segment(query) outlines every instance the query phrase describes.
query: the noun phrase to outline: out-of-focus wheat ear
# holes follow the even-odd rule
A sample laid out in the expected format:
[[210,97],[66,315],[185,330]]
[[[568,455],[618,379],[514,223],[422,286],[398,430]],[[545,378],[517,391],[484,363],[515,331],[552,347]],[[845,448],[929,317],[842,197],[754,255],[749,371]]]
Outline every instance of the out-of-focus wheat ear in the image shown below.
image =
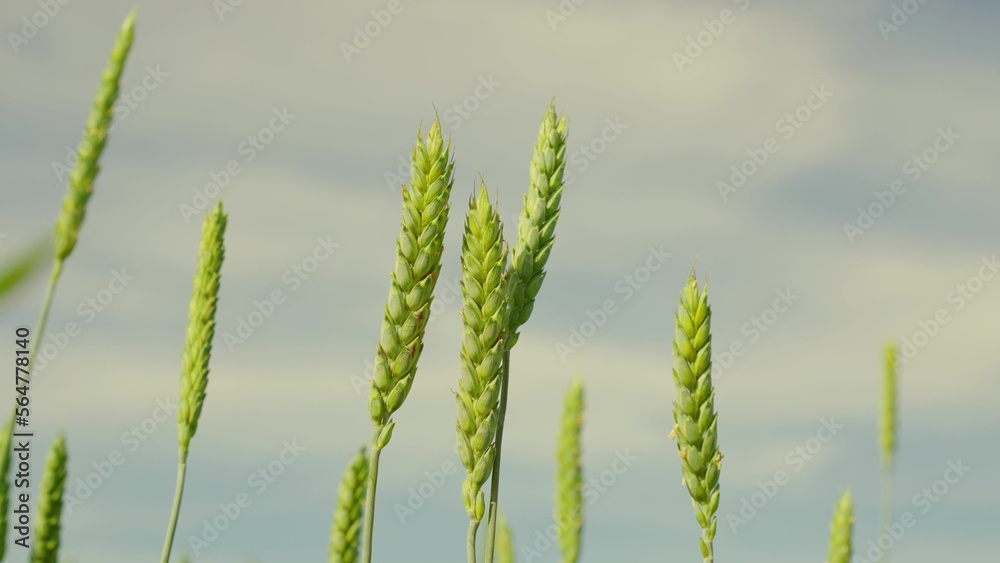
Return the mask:
[[883,397],[881,414],[880,435],[881,462],[884,470],[891,471],[894,461],[896,446],[896,429],[897,369],[896,348],[894,343],[890,343],[885,347],[884,364]]
[[7,521],[9,502],[10,483],[8,479],[12,459],[11,450],[12,443],[11,442],[14,425],[14,417],[12,416],[2,430],[0,430],[0,561],[3,561],[6,547]]
[[169,563],[170,555],[181,504],[186,476],[186,463],[191,439],[195,435],[206,395],[212,346],[215,330],[215,321],[222,266],[224,258],[224,235],[228,220],[220,201],[204,221],[199,249],[197,270],[194,278],[192,296],[189,306],[189,319],[182,356],[180,389],[178,403],[178,430],[179,452],[177,478],[166,538],[160,563]]
[[712,363],[711,352],[711,315],[706,286],[700,289],[693,272],[682,292],[676,315],[676,333],[673,345],[674,366],[673,375],[676,397],[673,407],[674,427],[670,436],[676,439],[681,465],[682,480],[691,496],[697,521],[703,532],[699,542],[704,563],[714,563],[713,543],[717,527],[716,514],[719,502],[719,483],[722,455],[718,448],[717,415],[714,405],[715,390],[711,378]]
[[61,531],[61,517],[63,505],[63,497],[67,473],[67,456],[65,435],[59,434],[53,443],[47,456],[40,488],[40,496],[32,557],[32,563],[57,563]]
[[76,245],[79,230],[83,222],[87,203],[93,191],[93,182],[100,169],[99,159],[104,149],[113,114],[113,107],[118,95],[120,79],[133,40],[136,12],[133,8],[124,21],[106,67],[77,151],[78,159],[69,177],[68,189],[63,201],[62,211],[56,223],[55,258],[58,263],[67,258]]
[[836,505],[831,523],[831,532],[828,559],[828,563],[851,563],[853,525],[854,521],[853,505],[849,488],[842,495]]
[[524,201],[519,219],[517,240],[512,252],[510,295],[511,309],[510,333],[508,337],[508,349],[514,348],[519,336],[518,329],[528,321],[545,276],[545,266],[555,240],[555,230],[560,211],[561,197],[564,185],[563,177],[566,163],[566,152],[568,129],[566,118],[557,116],[553,100],[548,107],[542,121],[530,166],[529,188]]
[[357,563],[360,554],[363,508],[365,497],[369,462],[364,446],[350,461],[339,485],[337,503],[331,531],[329,558],[330,563]]
[[178,409],[179,443],[182,458],[186,458],[190,442],[196,431],[206,395],[209,373],[209,367],[215,330],[215,320],[221,275],[221,269],[224,258],[224,235],[227,224],[227,216],[223,211],[222,202],[219,202],[212,213],[205,217],[199,251],[197,272],[194,279],[192,296],[189,306],[189,319],[182,356],[181,380]]
[[502,513],[498,517],[496,558],[498,563],[515,563],[515,554],[513,542],[513,536],[507,520]]
[[[890,343],[885,346],[884,359],[883,392],[880,422],[880,447],[882,471],[880,522],[880,534],[890,526],[893,512],[895,454],[897,446],[897,353],[895,343]],[[890,557],[886,551],[881,558],[882,563],[887,563]]]
[[556,512],[559,523],[557,537],[564,563],[576,563],[580,555],[583,520],[583,475],[581,453],[581,434],[584,412],[584,392],[581,378],[575,377],[565,397],[561,429],[557,453],[557,481]]

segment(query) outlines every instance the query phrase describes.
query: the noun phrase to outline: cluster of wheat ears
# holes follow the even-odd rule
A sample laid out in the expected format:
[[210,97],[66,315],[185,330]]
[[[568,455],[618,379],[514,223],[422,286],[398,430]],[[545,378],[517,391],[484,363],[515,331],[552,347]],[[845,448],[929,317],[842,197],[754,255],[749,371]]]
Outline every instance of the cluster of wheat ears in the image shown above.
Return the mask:
[[[544,115],[530,166],[529,184],[513,245],[504,241],[501,220],[483,182],[468,204],[461,254],[463,333],[456,399],[457,452],[466,471],[460,500],[468,516],[467,558],[470,563],[516,560],[510,531],[498,509],[502,445],[512,353],[544,281],[546,264],[553,247],[563,185],[568,125],[551,104]],[[412,155],[410,183],[402,188],[402,219],[368,400],[372,431],[370,442],[351,459],[339,485],[330,538],[329,561],[347,563],[372,561],[376,490],[382,452],[392,440],[394,414],[402,407],[415,380],[436,282],[440,274],[444,235],[449,216],[454,164],[436,118],[425,137],[419,131]],[[706,285],[700,285],[692,272],[683,288],[675,315],[673,428],[663,433],[676,441],[682,480],[690,495],[701,535],[697,541],[704,563],[713,563],[722,464],[712,379],[711,314]],[[220,201],[204,220],[181,364],[178,416],[179,461],[176,487],[161,562],[169,562],[186,476],[186,462],[206,396],[227,218]],[[76,245],[110,125],[120,77],[132,43],[135,11],[127,16],[115,44],[81,142],[55,232],[53,268],[34,335],[41,337],[63,265]],[[583,468],[580,455],[585,389],[577,377],[567,391],[557,451],[556,517],[562,561],[574,563],[580,559],[583,524]],[[52,444],[44,467],[30,556],[33,563],[55,563],[58,559],[63,498],[67,475],[67,444],[62,434]],[[884,472],[882,522],[891,518],[893,459],[895,448],[896,359],[893,345],[886,347],[884,397],[881,438]],[[827,563],[848,563],[851,558],[853,507],[849,489],[835,503]],[[0,437],[0,561],[7,549],[13,415]],[[24,280],[53,250],[35,248],[0,272],[0,295]],[[487,522],[485,550],[477,549],[477,532],[484,517]]]

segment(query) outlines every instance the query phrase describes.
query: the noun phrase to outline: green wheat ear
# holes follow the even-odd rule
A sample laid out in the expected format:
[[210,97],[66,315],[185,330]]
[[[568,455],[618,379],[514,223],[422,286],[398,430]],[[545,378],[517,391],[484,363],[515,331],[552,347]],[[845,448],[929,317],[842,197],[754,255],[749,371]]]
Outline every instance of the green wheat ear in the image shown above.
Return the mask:
[[[403,204],[401,230],[397,242],[397,259],[391,278],[390,294],[385,307],[381,335],[376,354],[369,404],[370,419],[377,428],[386,427],[409,393],[423,347],[423,338],[429,317],[433,293],[440,272],[445,230],[450,206],[449,202],[453,181],[453,163],[450,156],[450,143],[444,144],[439,121],[436,117],[425,140],[418,130],[418,141],[412,153],[410,185],[402,188]],[[387,430],[380,441],[388,442],[391,430]]]
[[[888,528],[891,522],[893,501],[895,452],[897,445],[897,354],[895,344],[891,342],[885,346],[884,359],[883,398],[880,422],[880,447],[882,471],[882,490],[880,522],[883,529]],[[881,557],[883,562],[889,561],[888,552]]]
[[682,479],[692,499],[697,521],[703,533],[699,541],[704,563],[712,563],[714,559],[713,543],[717,526],[716,514],[719,502],[719,483],[722,455],[718,448],[717,415],[714,405],[714,388],[711,377],[711,313],[706,288],[699,289],[697,281],[692,272],[682,292],[676,315],[676,334],[673,344],[674,365],[673,374],[677,401],[673,403],[674,426],[670,436],[677,439],[678,450],[681,461]]
[[212,213],[205,218],[199,252],[197,273],[194,279],[192,296],[189,306],[189,321],[186,333],[186,339],[182,354],[182,364],[178,411],[179,442],[181,458],[186,459],[190,441],[195,434],[206,395],[212,346],[215,330],[215,320],[224,252],[224,235],[227,224],[227,217],[220,201]]
[[331,531],[329,559],[330,563],[354,563],[358,561],[361,543],[362,521],[369,461],[363,446],[356,455],[351,459],[338,487],[338,498]]
[[508,349],[512,349],[517,342],[519,335],[518,329],[526,323],[530,316],[545,276],[544,268],[555,240],[555,228],[559,215],[566,159],[567,127],[566,117],[557,117],[554,102],[551,102],[542,120],[530,167],[529,191],[525,196],[519,220],[517,241],[512,253],[510,299],[512,308]]
[[461,346],[459,389],[455,393],[457,409],[457,447],[460,459],[467,473],[462,489],[463,504],[470,519],[467,542],[467,555],[474,563],[476,531],[486,512],[485,496],[482,488],[492,472],[495,453],[495,436],[497,428],[501,365],[504,352],[508,311],[504,273],[507,267],[507,249],[503,239],[501,219],[489,200],[485,184],[481,184],[478,195],[470,199],[465,228],[461,258],[463,310],[463,341]]
[[69,177],[68,189],[63,202],[62,211],[57,221],[55,232],[55,256],[57,263],[65,260],[75,247],[79,231],[84,218],[86,205],[93,191],[93,183],[100,169],[99,160],[104,149],[113,114],[113,106],[118,95],[120,78],[133,40],[136,12],[133,8],[124,21],[112,51],[83,133],[83,138],[78,146],[78,159]]
[[578,376],[573,381],[566,395],[557,455],[557,481],[556,512],[559,523],[558,532],[558,541],[565,563],[576,563],[579,559],[583,518],[583,476],[581,456],[581,432],[584,410],[584,397],[582,381]]
[[32,563],[56,563],[60,544],[61,516],[63,505],[63,496],[67,472],[67,456],[65,435],[59,434],[53,443],[47,457],[41,483],[39,504],[32,555]]
[[206,393],[209,376],[209,366],[215,329],[215,321],[222,266],[224,258],[224,235],[228,220],[220,201],[211,213],[205,217],[199,249],[197,271],[194,278],[192,295],[189,306],[189,319],[182,356],[180,389],[178,404],[178,431],[179,453],[177,479],[167,534],[160,563],[168,563],[181,504],[186,476],[186,465],[190,442],[196,432]]
[[832,519],[828,563],[849,563],[851,559],[853,524],[854,520],[853,505],[849,488],[843,494],[836,505]]

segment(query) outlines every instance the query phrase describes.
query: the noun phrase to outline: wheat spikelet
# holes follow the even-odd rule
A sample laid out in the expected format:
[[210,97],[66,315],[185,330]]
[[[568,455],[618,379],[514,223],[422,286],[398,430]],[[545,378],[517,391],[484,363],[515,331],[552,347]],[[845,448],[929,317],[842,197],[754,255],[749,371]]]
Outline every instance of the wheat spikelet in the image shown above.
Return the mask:
[[220,201],[212,213],[205,217],[199,251],[197,272],[194,279],[192,296],[189,307],[189,321],[182,356],[181,382],[178,407],[179,444],[182,459],[186,459],[190,441],[195,434],[206,394],[212,345],[215,329],[215,320],[222,263],[224,259],[224,235],[227,224],[227,218]]
[[485,185],[481,185],[478,195],[470,200],[462,249],[463,339],[460,356],[461,374],[456,399],[458,416],[456,422],[459,456],[468,473],[462,489],[463,502],[470,519],[480,522],[485,512],[485,500],[482,488],[491,472],[495,453],[494,438],[498,421],[497,410],[500,386],[500,374],[508,309],[505,301],[506,291],[504,275],[507,265],[507,251],[503,239],[500,217],[489,201]]
[[[450,144],[443,141],[439,121],[436,117],[425,140],[419,131],[417,144],[412,153],[410,186],[402,188],[403,204],[401,230],[397,242],[397,260],[392,276],[389,297],[385,307],[380,340],[376,353],[369,404],[370,417],[377,428],[387,427],[392,415],[403,403],[411,387],[419,357],[423,348],[423,340],[434,289],[438,278],[453,179],[454,164],[450,159]],[[388,442],[388,434],[379,442]]]
[[573,381],[566,395],[557,455],[557,480],[556,511],[558,522],[558,541],[565,563],[576,563],[579,558],[583,517],[583,477],[581,455],[581,432],[584,408],[584,398],[582,382],[578,376]]
[[65,437],[60,433],[53,443],[47,456],[40,489],[40,496],[32,557],[32,563],[56,563],[60,544],[61,516],[63,505],[63,496],[67,472],[67,457]]
[[356,563],[359,556],[363,508],[366,491],[366,482],[369,463],[365,448],[362,447],[350,461],[338,488],[338,498],[331,531],[329,563]]
[[563,187],[567,133],[566,118],[557,118],[554,103],[550,103],[541,124],[530,167],[529,191],[526,195],[519,219],[517,241],[512,253],[511,278],[511,316],[508,349],[513,348],[519,337],[518,329],[526,323],[533,309],[534,303],[545,276],[544,268],[555,240],[555,228],[560,212],[560,204]]
[[676,334],[673,344],[674,365],[673,374],[677,401],[673,403],[674,427],[670,435],[677,440],[683,480],[692,499],[697,521],[703,532],[700,542],[700,549],[705,563],[714,562],[713,542],[717,525],[716,513],[719,502],[719,479],[722,455],[718,448],[717,431],[717,415],[714,405],[714,389],[711,377],[711,311],[707,296],[707,288],[700,289],[692,272],[682,292],[676,316]]
[[836,505],[831,524],[831,532],[828,559],[828,563],[850,563],[852,550],[852,536],[854,517],[850,490],[846,490],[843,494]]
[[134,9],[125,19],[115,43],[107,66],[102,76],[101,83],[85,127],[82,140],[78,146],[78,159],[69,177],[68,189],[63,201],[62,210],[56,224],[55,257],[58,262],[65,260],[76,245],[78,233],[83,221],[87,203],[92,193],[94,180],[100,169],[99,160],[104,148],[113,113],[113,106],[118,95],[120,78],[133,40],[136,13]]

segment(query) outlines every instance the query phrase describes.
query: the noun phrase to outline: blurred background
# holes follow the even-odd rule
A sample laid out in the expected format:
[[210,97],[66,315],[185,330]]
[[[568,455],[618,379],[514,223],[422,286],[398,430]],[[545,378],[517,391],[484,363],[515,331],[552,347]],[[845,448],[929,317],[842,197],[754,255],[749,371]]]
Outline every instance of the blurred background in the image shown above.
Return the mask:
[[[174,487],[179,364],[202,219],[223,191],[230,220],[208,399],[193,446],[174,552],[213,562],[325,561],[336,487],[348,460],[370,436],[366,393],[392,266],[410,150],[437,112],[454,148],[456,176],[444,263],[418,376],[381,462],[374,559],[420,563],[463,560],[465,525],[454,425],[460,334],[459,249],[466,204],[481,173],[499,203],[508,236],[513,238],[539,122],[550,99],[569,120],[567,187],[545,284],[513,357],[501,496],[521,562],[558,562],[552,536],[554,453],[563,393],[578,372],[586,385],[585,469],[588,485],[583,561],[697,561],[697,527],[671,440],[673,313],[689,270],[710,281],[721,449],[725,455],[716,549],[718,561],[792,563],[824,560],[834,502],[846,486],[856,494],[855,555],[866,557],[878,532],[878,422],[883,346],[895,339],[902,349],[895,521],[909,511],[915,523],[890,547],[893,561],[919,563],[996,558],[998,439],[1000,284],[998,209],[1000,5],[985,1],[887,0],[828,3],[754,0],[485,2],[378,0],[350,3],[141,2],[114,123],[78,246],[63,272],[33,381],[35,471],[56,432],[67,431],[70,460],[62,554],[80,563],[155,561],[161,549]],[[0,103],[0,263],[8,262],[52,231],[77,143],[116,34],[132,1],[3,2]],[[44,291],[44,273],[2,305],[0,328],[12,349],[15,326],[34,326]],[[235,519],[221,515],[241,492],[253,500]]]

